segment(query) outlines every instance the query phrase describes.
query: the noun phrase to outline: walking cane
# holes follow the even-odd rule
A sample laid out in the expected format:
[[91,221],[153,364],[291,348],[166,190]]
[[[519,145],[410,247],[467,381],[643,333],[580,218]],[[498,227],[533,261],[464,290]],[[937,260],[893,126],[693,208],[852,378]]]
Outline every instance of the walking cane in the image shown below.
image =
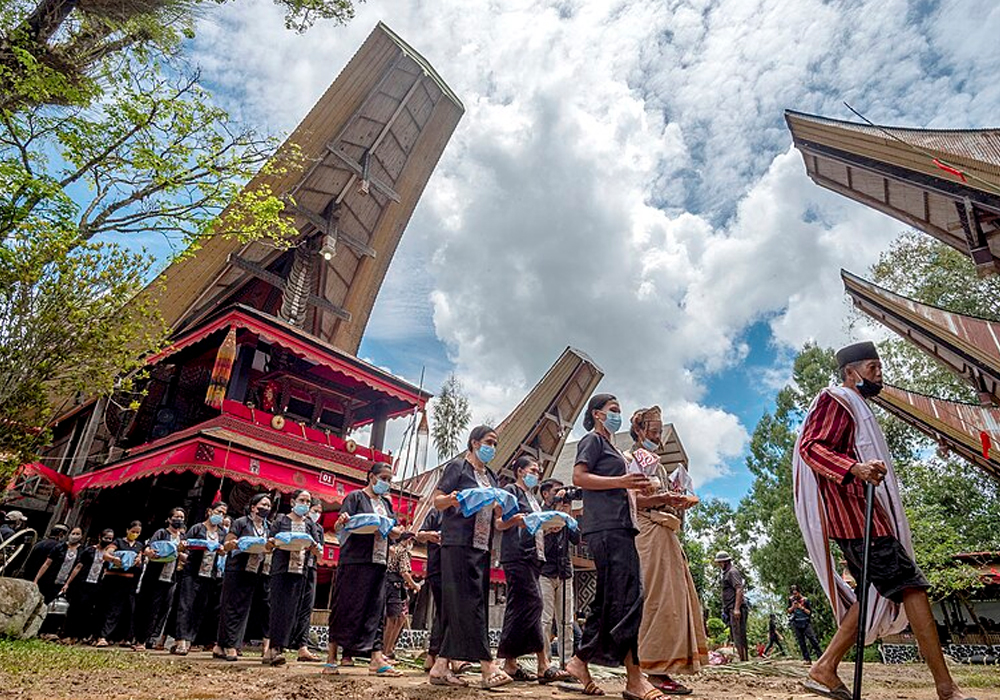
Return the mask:
[[565,669],[566,663],[565,654],[566,644],[565,646],[566,626],[566,601],[567,579],[561,579],[561,589],[562,597],[561,612],[562,610],[561,619],[562,623],[558,632],[560,652],[561,669]]
[[853,700],[861,700],[861,691],[867,622],[869,583],[869,554],[871,543],[875,494],[875,485],[866,481],[865,488],[866,507],[865,514],[861,576],[858,589],[859,613],[853,690]]

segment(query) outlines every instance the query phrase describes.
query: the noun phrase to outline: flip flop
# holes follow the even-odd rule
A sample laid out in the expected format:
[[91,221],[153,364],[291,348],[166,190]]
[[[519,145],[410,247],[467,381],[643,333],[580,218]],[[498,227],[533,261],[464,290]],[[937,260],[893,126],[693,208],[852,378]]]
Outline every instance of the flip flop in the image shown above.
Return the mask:
[[664,694],[671,695],[688,695],[693,693],[692,689],[672,679],[668,679],[660,682],[653,682],[654,687],[659,690]]
[[590,696],[605,696],[605,691],[592,680],[583,688],[583,694]]
[[466,681],[453,673],[450,673],[444,676],[429,675],[430,684],[439,686],[465,687],[468,685]]
[[513,681],[520,682],[533,682],[538,680],[538,676],[519,666],[518,666],[514,672],[510,674],[508,674]]
[[338,664],[334,663],[324,663],[321,670],[321,674],[326,675],[339,675],[340,672]]
[[800,681],[801,686],[808,691],[815,694],[835,700],[853,700],[853,695],[845,685],[841,684],[833,688],[830,688],[811,678],[808,677]]
[[382,666],[377,669],[369,669],[369,675],[384,677],[400,677],[404,674],[392,666],[387,664]]
[[622,692],[622,697],[626,700],[653,700],[664,697],[663,693],[654,687],[644,695],[640,696],[624,689]]
[[486,690],[491,690],[511,683],[514,679],[502,670],[496,670],[489,677],[484,680],[480,681],[479,688]]
[[566,681],[573,679],[573,678],[567,671],[553,667],[548,667],[538,678],[538,682],[541,684],[548,684],[553,682]]
[[475,666],[472,662],[464,661],[459,664],[459,666],[452,671],[456,674],[461,674],[471,669]]

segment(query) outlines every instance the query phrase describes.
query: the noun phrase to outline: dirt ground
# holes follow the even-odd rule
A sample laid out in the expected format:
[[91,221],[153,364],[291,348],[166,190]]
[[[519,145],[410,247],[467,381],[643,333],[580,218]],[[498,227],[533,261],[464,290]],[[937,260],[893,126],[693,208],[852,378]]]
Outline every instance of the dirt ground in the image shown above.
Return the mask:
[[[33,642],[29,647],[0,646],[0,698],[23,700],[277,700],[460,700],[491,695],[512,698],[583,698],[582,693],[538,684],[513,684],[495,691],[443,688],[429,685],[426,675],[415,668],[407,668],[404,677],[394,679],[372,678],[365,666],[343,669],[340,676],[322,676],[318,664],[291,663],[281,668],[263,667],[255,655],[233,663],[212,660],[208,653],[195,653],[183,659],[159,651],[140,655],[124,650],[67,649]],[[781,661],[777,662],[753,662],[745,668],[716,667],[688,680],[696,698],[725,698],[729,700],[804,700],[814,697],[797,686],[807,667],[800,662]],[[871,700],[933,700],[935,695],[924,665],[866,665],[865,697]],[[970,696],[983,700],[1000,700],[1000,668],[954,666],[953,672]],[[620,698],[621,677],[606,673],[599,679],[609,698]],[[474,683],[479,674],[465,676]]]

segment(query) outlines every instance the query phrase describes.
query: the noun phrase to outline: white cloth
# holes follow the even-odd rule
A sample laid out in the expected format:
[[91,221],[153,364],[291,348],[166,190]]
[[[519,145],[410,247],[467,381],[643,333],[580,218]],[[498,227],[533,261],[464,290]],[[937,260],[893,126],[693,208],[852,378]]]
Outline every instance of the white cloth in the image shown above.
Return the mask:
[[[818,476],[800,456],[802,431],[800,427],[793,454],[793,488],[795,511],[812,564],[834,611],[839,624],[856,600],[853,590],[837,573],[837,567],[831,555],[825,508],[819,488]],[[910,527],[901,503],[899,485],[885,438],[871,409],[858,393],[844,387],[829,387],[816,397],[809,409],[810,415],[822,393],[827,393],[850,412],[855,424],[855,447],[860,461],[880,460],[886,465],[887,473],[881,487],[875,489],[876,501],[887,515],[894,535],[911,557],[914,557]],[[881,596],[871,586],[869,591],[866,639],[868,645],[881,637],[901,632],[908,625],[903,607]]]

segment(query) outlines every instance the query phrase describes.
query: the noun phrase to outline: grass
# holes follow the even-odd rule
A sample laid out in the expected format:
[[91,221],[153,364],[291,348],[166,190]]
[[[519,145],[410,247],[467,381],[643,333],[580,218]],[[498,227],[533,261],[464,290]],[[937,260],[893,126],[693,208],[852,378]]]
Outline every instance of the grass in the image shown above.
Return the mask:
[[[126,650],[102,650],[81,646],[68,646],[36,640],[17,640],[0,638],[0,674],[8,674],[13,676],[56,675],[65,671],[78,672],[96,670],[135,670],[136,654]],[[169,666],[155,661],[146,661],[154,665]]]

